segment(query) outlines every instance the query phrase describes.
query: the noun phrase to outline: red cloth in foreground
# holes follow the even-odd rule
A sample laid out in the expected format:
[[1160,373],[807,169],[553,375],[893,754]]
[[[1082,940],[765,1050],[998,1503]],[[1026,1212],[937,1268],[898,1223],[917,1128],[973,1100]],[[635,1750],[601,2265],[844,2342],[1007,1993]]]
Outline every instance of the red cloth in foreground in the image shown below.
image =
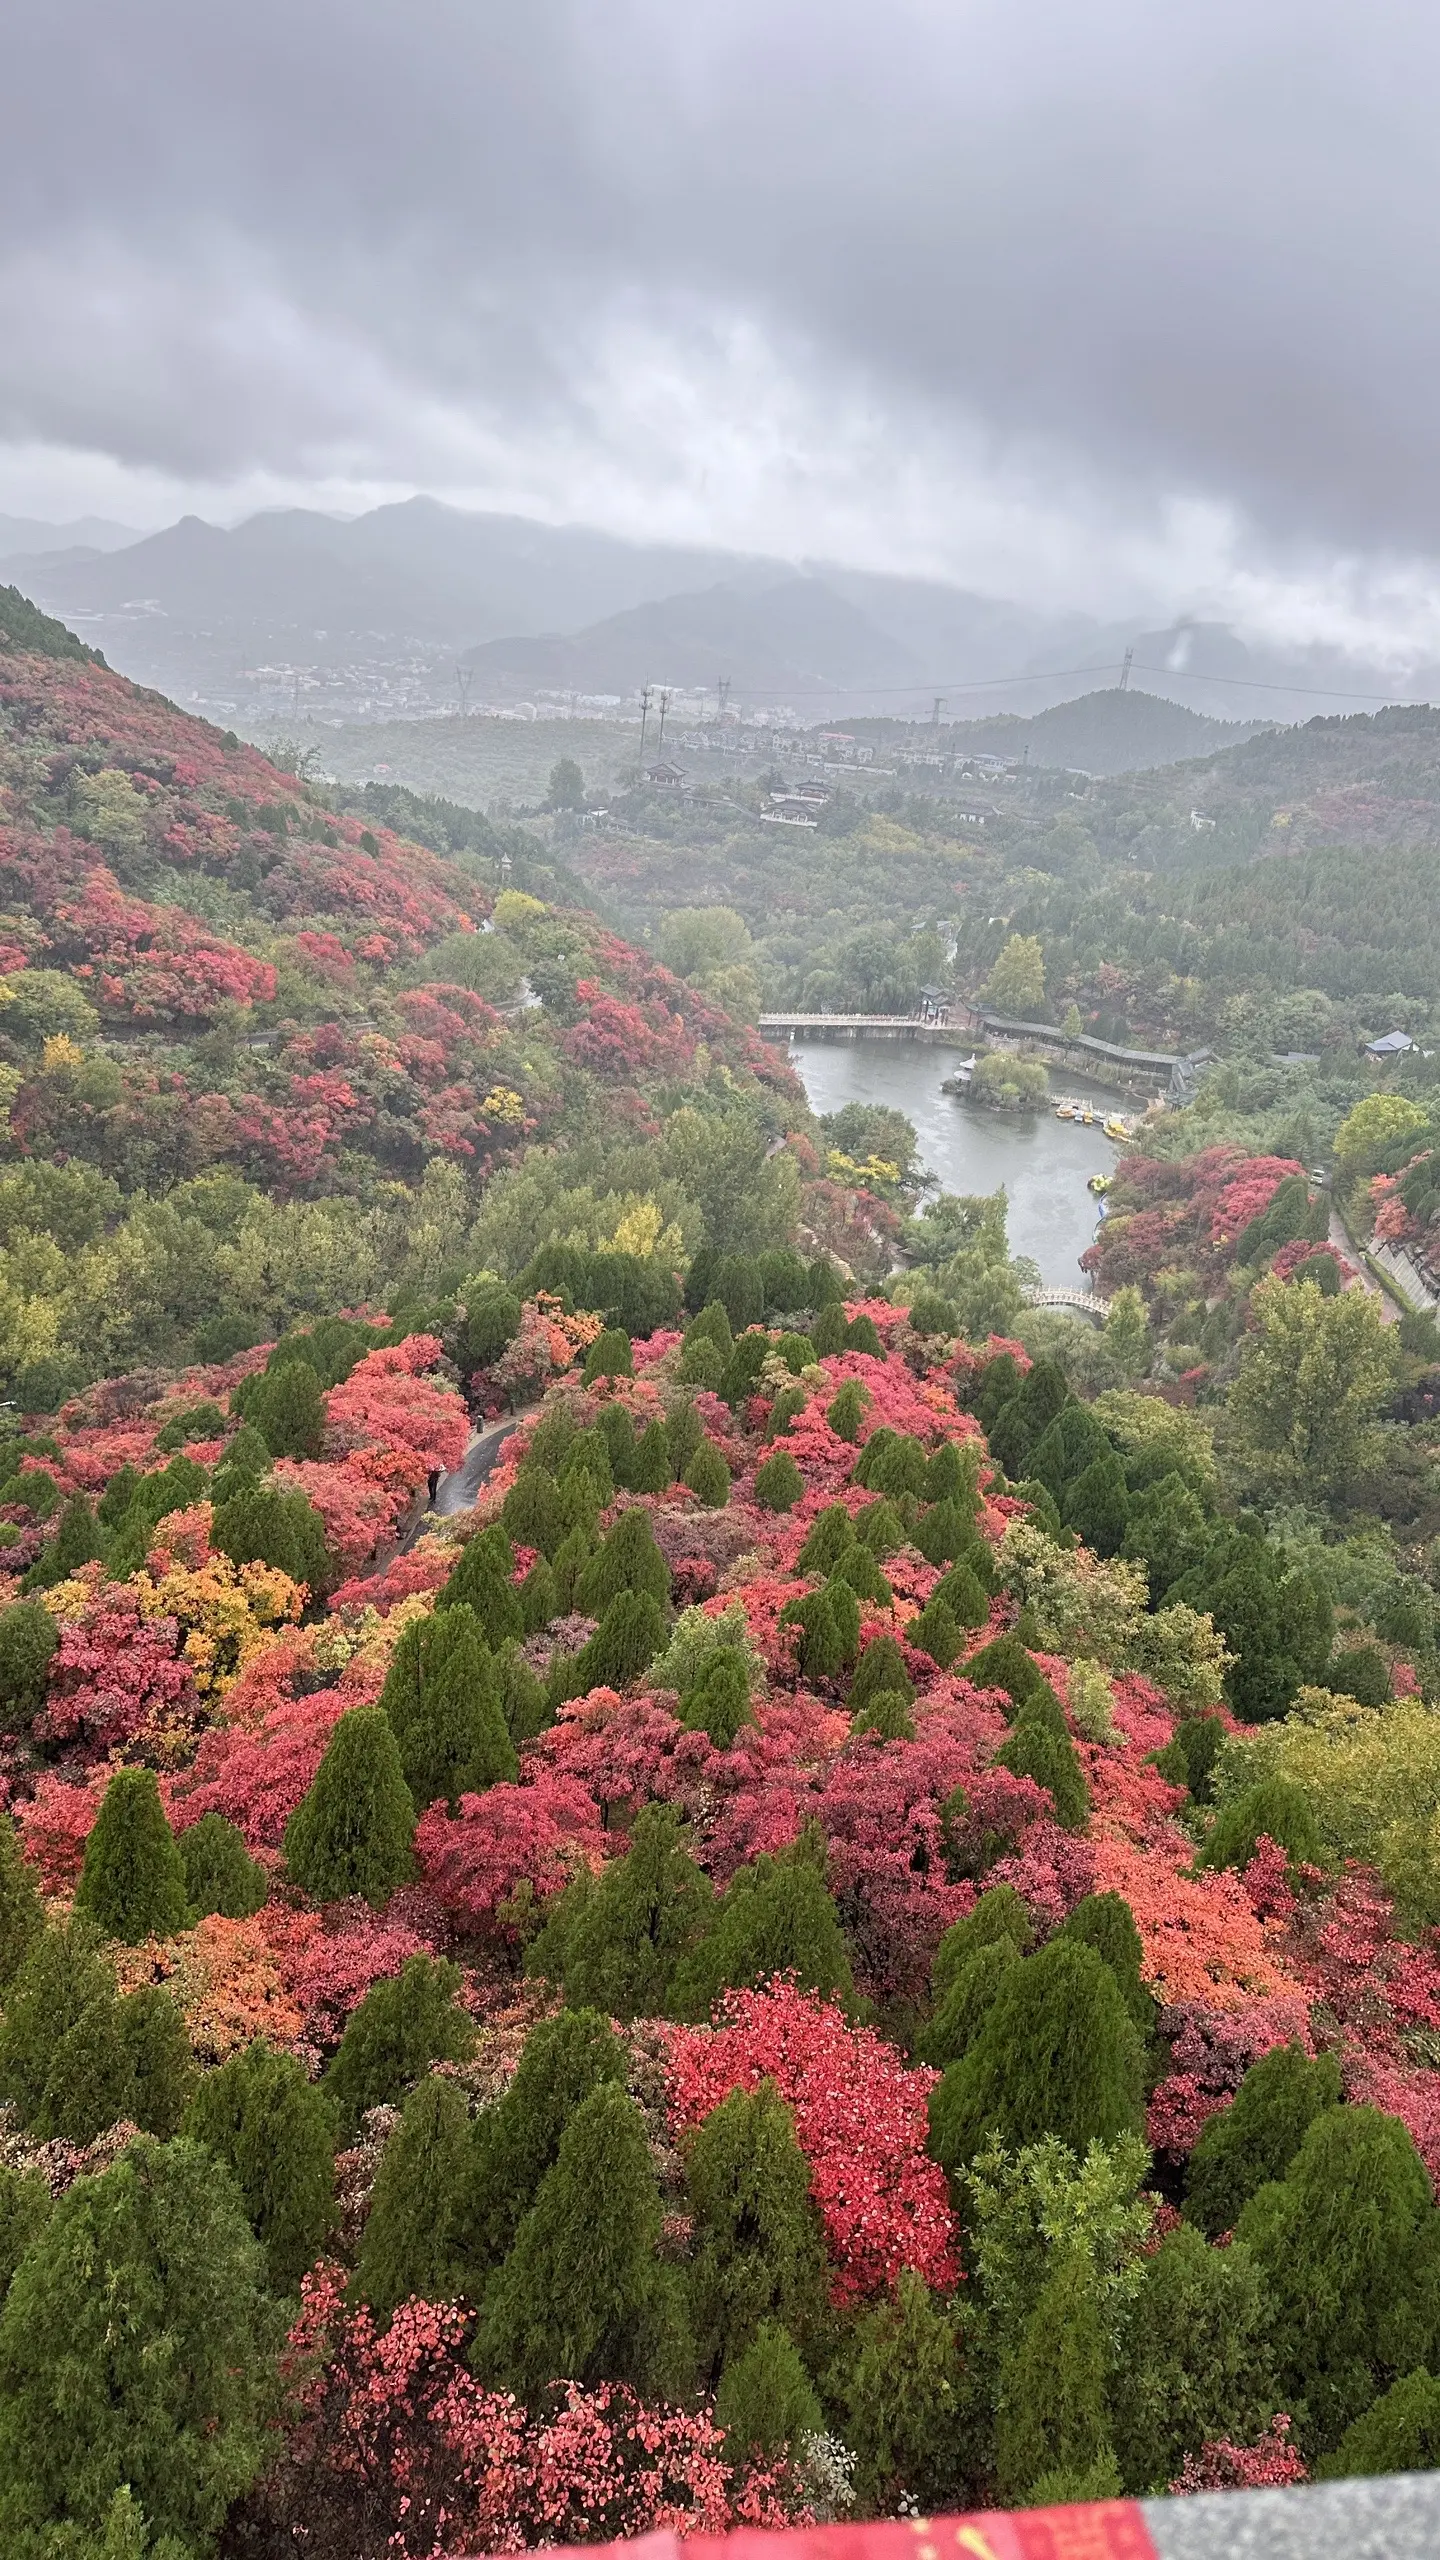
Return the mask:
[[[832,2524],[779,2533],[746,2528],[723,2537],[680,2537],[665,2531],[608,2547],[628,2560],[1157,2560],[1140,2508],[1130,2501],[1105,2501],[1077,2506],[858,2524]],[[555,2555],[555,2560],[597,2560],[593,2545],[577,2553]]]

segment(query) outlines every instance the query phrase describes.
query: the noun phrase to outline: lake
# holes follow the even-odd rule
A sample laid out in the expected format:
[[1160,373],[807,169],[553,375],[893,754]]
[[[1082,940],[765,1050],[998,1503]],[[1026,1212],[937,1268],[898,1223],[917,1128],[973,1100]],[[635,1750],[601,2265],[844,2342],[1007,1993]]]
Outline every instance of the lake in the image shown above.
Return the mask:
[[1001,1115],[942,1094],[941,1083],[972,1053],[968,1047],[943,1047],[906,1039],[791,1041],[789,1054],[817,1114],[835,1111],[852,1101],[883,1104],[903,1111],[918,1131],[921,1160],[946,1192],[986,1195],[1003,1186],[1009,1202],[1008,1233],[1012,1252],[1030,1257],[1051,1286],[1085,1286],[1078,1261],[1096,1233],[1097,1203],[1086,1187],[1091,1174],[1112,1171],[1120,1151],[1098,1126],[1087,1128],[1055,1119],[1053,1105],[1062,1095],[1083,1096],[1108,1113],[1120,1107],[1116,1094],[1053,1074],[1050,1104],[1033,1115]]

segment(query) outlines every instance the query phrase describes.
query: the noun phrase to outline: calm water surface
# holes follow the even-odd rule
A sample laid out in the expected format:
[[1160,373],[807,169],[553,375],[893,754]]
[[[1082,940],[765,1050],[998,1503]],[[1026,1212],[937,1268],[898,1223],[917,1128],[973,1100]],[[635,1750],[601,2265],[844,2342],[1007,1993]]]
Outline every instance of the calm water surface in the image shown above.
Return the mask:
[[1094,1238],[1098,1205],[1085,1186],[1091,1174],[1113,1170],[1119,1151],[1098,1126],[1089,1129],[1055,1119],[1052,1104],[1065,1094],[1087,1097],[1107,1112],[1120,1107],[1117,1095],[1052,1074],[1051,1104],[1034,1115],[1012,1117],[987,1111],[941,1094],[940,1086],[971,1051],[907,1040],[793,1041],[788,1052],[817,1114],[838,1110],[851,1101],[884,1104],[902,1110],[918,1130],[921,1159],[946,1192],[988,1194],[1003,1186],[1009,1201],[1008,1232],[1011,1250],[1035,1260],[1046,1283],[1057,1286],[1085,1286],[1077,1259]]

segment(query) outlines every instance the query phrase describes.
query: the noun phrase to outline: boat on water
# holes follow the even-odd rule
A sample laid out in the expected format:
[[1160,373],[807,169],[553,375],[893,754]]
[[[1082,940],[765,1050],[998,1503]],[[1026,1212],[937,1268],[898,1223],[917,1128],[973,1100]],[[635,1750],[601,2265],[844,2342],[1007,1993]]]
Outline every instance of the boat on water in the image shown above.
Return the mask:
[[1055,1105],[1055,1117],[1068,1121],[1075,1121],[1080,1115],[1083,1106],[1074,1098],[1063,1098]]
[[1097,1198],[1103,1198],[1111,1186],[1112,1176],[1098,1172],[1088,1178],[1087,1188],[1091,1194]]
[[1104,1134],[1117,1143],[1129,1143],[1133,1141],[1135,1133],[1132,1124],[1119,1114],[1112,1114],[1104,1121]]

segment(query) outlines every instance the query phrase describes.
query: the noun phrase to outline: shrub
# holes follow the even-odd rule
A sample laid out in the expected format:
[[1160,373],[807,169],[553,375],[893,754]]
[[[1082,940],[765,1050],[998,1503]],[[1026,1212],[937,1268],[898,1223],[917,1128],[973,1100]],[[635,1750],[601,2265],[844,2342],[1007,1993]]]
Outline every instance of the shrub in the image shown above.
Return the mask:
[[909,1699],[900,1691],[881,1691],[871,1697],[852,1717],[851,1731],[856,1734],[869,1733],[884,1741],[898,1740],[911,1741],[916,1740],[916,1730]]
[[760,2324],[748,2348],[723,2370],[715,2397],[715,2419],[733,2449],[731,2460],[758,2459],[770,2464],[805,2437],[823,2430],[823,2414],[796,2347],[783,2326],[770,2320]]
[[932,2151],[953,2178],[969,2164],[983,2141],[992,2136],[1015,2148],[1053,2133],[1082,2156],[1091,2141],[1108,2142],[1143,2129],[1143,2048],[1111,1970],[1094,1950],[1061,1938],[1008,1970],[974,2046],[944,2076],[930,2101]]
[[50,1663],[58,1642],[58,1629],[48,1610],[40,1602],[20,1600],[0,1614],[0,1727],[13,1732],[29,1726],[44,1704]]
[[160,1801],[156,1776],[152,1769],[119,1769],[109,1782],[98,1817],[86,1843],[83,1866],[75,1897],[75,1910],[92,1920],[104,1935],[135,1945],[148,1936],[170,1936],[187,1924],[188,1912],[184,1864]]
[[1145,2260],[1137,2289],[1126,2307],[1110,2385],[1115,2448],[1124,2486],[1133,2495],[1160,2495],[1207,2443],[1224,2440],[1248,2445],[1260,2433],[1274,2405],[1268,2383],[1267,2306],[1255,2264],[1245,2248],[1208,2249],[1197,2231],[1186,2227],[1171,2231]]
[[1440,2381],[1418,2368],[1390,2386],[1345,2432],[1334,2454],[1317,2464],[1314,2477],[1338,2479],[1440,2470]]
[[0,1994],[4,1994],[45,1926],[40,1898],[32,1869],[24,1859],[15,1827],[9,1816],[0,1813]]
[[728,1504],[731,1480],[729,1464],[720,1448],[712,1441],[702,1438],[685,1468],[683,1481],[705,1508],[721,1508]]
[[413,1872],[414,1805],[404,1780],[398,1747],[387,1717],[377,1708],[355,1708],[340,1717],[310,1789],[288,1821],[284,1837],[286,1863],[293,1880],[316,1901],[340,1900],[359,1894],[378,1909]]
[[845,1382],[830,1401],[826,1409],[826,1419],[831,1429],[840,1439],[853,1444],[858,1443],[868,1400],[865,1391],[858,1381],[852,1379]]
[[455,2000],[463,1979],[456,1965],[418,1954],[407,1959],[399,1974],[374,1983],[349,2018],[337,2053],[324,2075],[324,2088],[345,2139],[352,2139],[364,2114],[372,2107],[398,2101],[437,2061],[462,2062],[470,2057],[475,2039],[473,2026]]
[[800,1499],[804,1491],[804,1478],[789,1451],[779,1450],[762,1463],[756,1472],[754,1480],[754,1497],[765,1508],[777,1514],[789,1512]]
[[196,1920],[215,1914],[234,1919],[247,1917],[260,1909],[268,1897],[268,1880],[264,1869],[250,1857],[240,1830],[219,1813],[211,1811],[179,1835],[178,1842],[187,1901]]

